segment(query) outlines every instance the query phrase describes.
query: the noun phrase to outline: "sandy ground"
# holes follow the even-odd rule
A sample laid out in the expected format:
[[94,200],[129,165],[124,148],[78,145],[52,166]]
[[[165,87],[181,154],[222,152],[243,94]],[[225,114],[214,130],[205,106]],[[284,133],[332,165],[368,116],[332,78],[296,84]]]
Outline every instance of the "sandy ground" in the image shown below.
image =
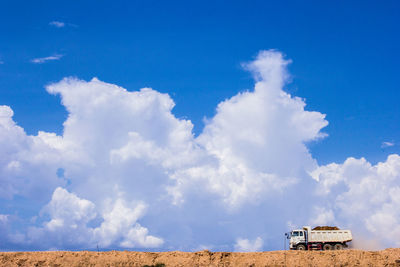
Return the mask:
[[60,251],[52,252],[0,252],[0,266],[86,266],[155,266],[162,263],[166,266],[218,266],[222,267],[231,266],[400,266],[400,248],[377,251],[346,250],[340,251],[279,251],[248,253],[226,252],[211,252],[207,251],[193,252],[131,252],[125,251],[91,252],[87,251],[73,252]]

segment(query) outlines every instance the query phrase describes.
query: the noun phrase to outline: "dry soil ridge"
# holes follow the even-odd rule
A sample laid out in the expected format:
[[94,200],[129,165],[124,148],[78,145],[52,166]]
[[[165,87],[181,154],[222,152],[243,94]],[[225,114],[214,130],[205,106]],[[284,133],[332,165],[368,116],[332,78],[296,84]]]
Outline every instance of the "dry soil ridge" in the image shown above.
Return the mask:
[[158,263],[162,263],[166,266],[214,266],[218,267],[239,266],[400,266],[400,248],[394,248],[380,251],[347,250],[339,251],[281,251],[259,252],[244,253],[234,252],[211,252],[206,250],[197,252],[182,252],[178,251],[166,252],[143,252],[121,251],[98,252],[88,251],[73,252],[65,251],[43,252],[0,252],[0,266],[52,266],[50,267],[71,266],[135,266],[154,265]]

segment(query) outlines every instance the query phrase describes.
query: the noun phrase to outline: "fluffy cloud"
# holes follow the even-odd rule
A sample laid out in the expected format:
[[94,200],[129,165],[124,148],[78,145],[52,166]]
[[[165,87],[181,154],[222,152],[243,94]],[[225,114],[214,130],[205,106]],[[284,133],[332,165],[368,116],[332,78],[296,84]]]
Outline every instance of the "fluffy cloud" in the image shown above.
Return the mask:
[[39,132],[37,136],[28,136],[21,127],[20,127],[12,120],[13,112],[8,106],[0,106],[0,181],[0,197],[9,199],[16,195],[23,196],[29,198],[35,197],[39,199],[44,200],[41,196],[48,196],[55,187],[65,182],[57,178],[56,173],[57,167],[56,165],[61,159],[59,152],[62,138],[51,133]]
[[318,193],[324,196],[327,201],[326,206],[331,202],[331,209],[334,210],[338,221],[347,225],[360,235],[367,233],[371,239],[379,240],[383,246],[395,245],[400,246],[399,240],[394,240],[393,236],[400,235],[400,155],[393,154],[388,157],[386,161],[373,165],[363,158],[359,159],[349,158],[342,164],[337,164],[333,163],[325,166],[322,166],[312,172],[312,176],[319,181],[318,188]]
[[259,237],[256,238],[256,239],[252,241],[247,239],[240,239],[242,238],[237,239],[237,240],[234,246],[234,250],[238,252],[254,252],[261,251],[263,246],[263,240]]
[[[121,199],[112,200],[107,199],[107,204],[103,210],[99,212],[95,204],[88,200],[82,199],[59,186],[54,192],[51,200],[42,210],[42,214],[49,215],[49,220],[44,222],[41,227],[33,227],[29,228],[27,233],[20,242],[40,248],[44,248],[48,247],[55,248],[97,248],[117,247],[130,248],[157,247],[164,243],[162,239],[148,234],[148,229],[142,226],[136,221],[144,215],[145,205],[141,203],[126,203]],[[95,219],[102,219],[101,224],[96,227],[90,226],[90,222]]]
[[283,59],[282,54],[271,51],[263,51],[258,56],[256,60],[244,66],[252,71],[257,80],[254,91],[241,93],[219,104],[217,108],[217,114],[207,123],[203,132],[196,140],[210,158],[204,166],[198,165],[182,170],[173,175],[178,182],[179,186],[184,186],[189,180],[204,180],[210,190],[222,196],[223,200],[230,206],[236,206],[248,200],[253,201],[259,199],[261,195],[280,190],[296,182],[304,177],[303,173],[314,169],[317,165],[306,147],[305,142],[316,140],[325,135],[319,131],[328,124],[323,113],[304,111],[305,103],[302,99],[291,96],[282,90],[288,76],[286,72],[286,66],[289,62]]
[[77,196],[68,192],[64,189],[58,187],[54,192],[50,203],[45,207],[45,211],[50,214],[51,220],[46,223],[46,227],[51,231],[55,231],[59,228],[66,228],[66,227],[74,229],[78,228],[81,225],[85,225],[92,219],[96,216],[95,210],[95,205],[91,202],[87,200],[78,198]]
[[333,211],[324,207],[315,206],[314,209],[313,214],[310,219],[308,224],[313,225],[335,225],[336,223]]
[[[62,136],[52,133],[40,132],[36,135],[28,135],[12,119],[13,113],[10,107],[0,105],[0,199],[10,207],[21,207],[20,201],[26,201],[25,212],[0,211],[5,216],[3,229],[7,233],[2,240],[5,247],[14,246],[19,249],[34,248],[67,248],[71,249],[94,248],[97,244],[102,248],[147,248],[191,250],[205,244],[219,250],[257,251],[263,248],[264,241],[272,248],[281,248],[282,233],[287,231],[287,222],[299,226],[315,217],[318,223],[334,223],[350,227],[362,219],[362,231],[379,235],[382,228],[398,224],[397,198],[398,176],[396,161],[395,154],[387,162],[372,166],[365,160],[348,159],[345,163],[319,166],[305,145],[327,136],[320,130],[328,124],[323,113],[305,110],[305,100],[292,96],[283,90],[289,76],[286,70],[289,62],[277,51],[261,51],[255,60],[243,66],[254,74],[256,82],[254,90],[240,93],[220,103],[213,118],[208,119],[201,134],[195,138],[191,121],[176,118],[173,113],[174,102],[169,96],[147,87],[133,92],[95,78],[88,82],[73,78],[66,78],[45,88],[49,93],[59,95],[68,113]],[[256,240],[234,239],[239,236],[257,236]],[[373,185],[382,192],[371,197]],[[385,244],[391,245],[388,237],[383,237]],[[363,216],[370,204],[373,208]],[[352,216],[352,209],[358,216]]]
[[119,246],[127,248],[140,247],[158,247],[163,244],[163,240],[154,236],[148,235],[148,230],[137,222],[138,219],[143,216],[145,210],[145,206],[143,203],[139,203],[132,208],[130,208],[122,199],[117,199],[114,204],[111,205],[103,214],[104,221],[99,227],[94,229],[95,238],[100,241],[100,245],[108,247],[116,240],[119,240]]

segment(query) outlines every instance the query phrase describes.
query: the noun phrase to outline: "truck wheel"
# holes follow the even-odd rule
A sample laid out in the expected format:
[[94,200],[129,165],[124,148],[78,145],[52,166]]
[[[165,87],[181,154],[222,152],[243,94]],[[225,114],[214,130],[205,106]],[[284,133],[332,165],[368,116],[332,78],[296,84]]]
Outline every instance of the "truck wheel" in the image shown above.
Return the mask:
[[299,250],[306,250],[306,249],[305,245],[299,244],[301,245],[298,245],[296,249]]
[[324,252],[326,250],[332,250],[332,245],[330,244],[324,244],[323,247]]
[[343,245],[338,243],[339,244],[335,244],[334,247],[335,250],[342,250],[343,249]]

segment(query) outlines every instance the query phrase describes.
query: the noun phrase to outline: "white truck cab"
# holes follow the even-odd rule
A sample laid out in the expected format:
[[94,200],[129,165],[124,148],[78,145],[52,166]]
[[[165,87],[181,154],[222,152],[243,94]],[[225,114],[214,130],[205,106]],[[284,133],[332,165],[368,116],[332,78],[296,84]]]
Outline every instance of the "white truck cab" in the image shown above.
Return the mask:
[[[306,244],[306,240],[305,236],[306,234],[304,230],[300,229],[297,229],[290,232],[290,237],[289,248],[292,249],[297,249],[297,246],[300,244]],[[299,250],[303,250],[307,249],[306,248],[304,245],[304,249],[302,245]]]

